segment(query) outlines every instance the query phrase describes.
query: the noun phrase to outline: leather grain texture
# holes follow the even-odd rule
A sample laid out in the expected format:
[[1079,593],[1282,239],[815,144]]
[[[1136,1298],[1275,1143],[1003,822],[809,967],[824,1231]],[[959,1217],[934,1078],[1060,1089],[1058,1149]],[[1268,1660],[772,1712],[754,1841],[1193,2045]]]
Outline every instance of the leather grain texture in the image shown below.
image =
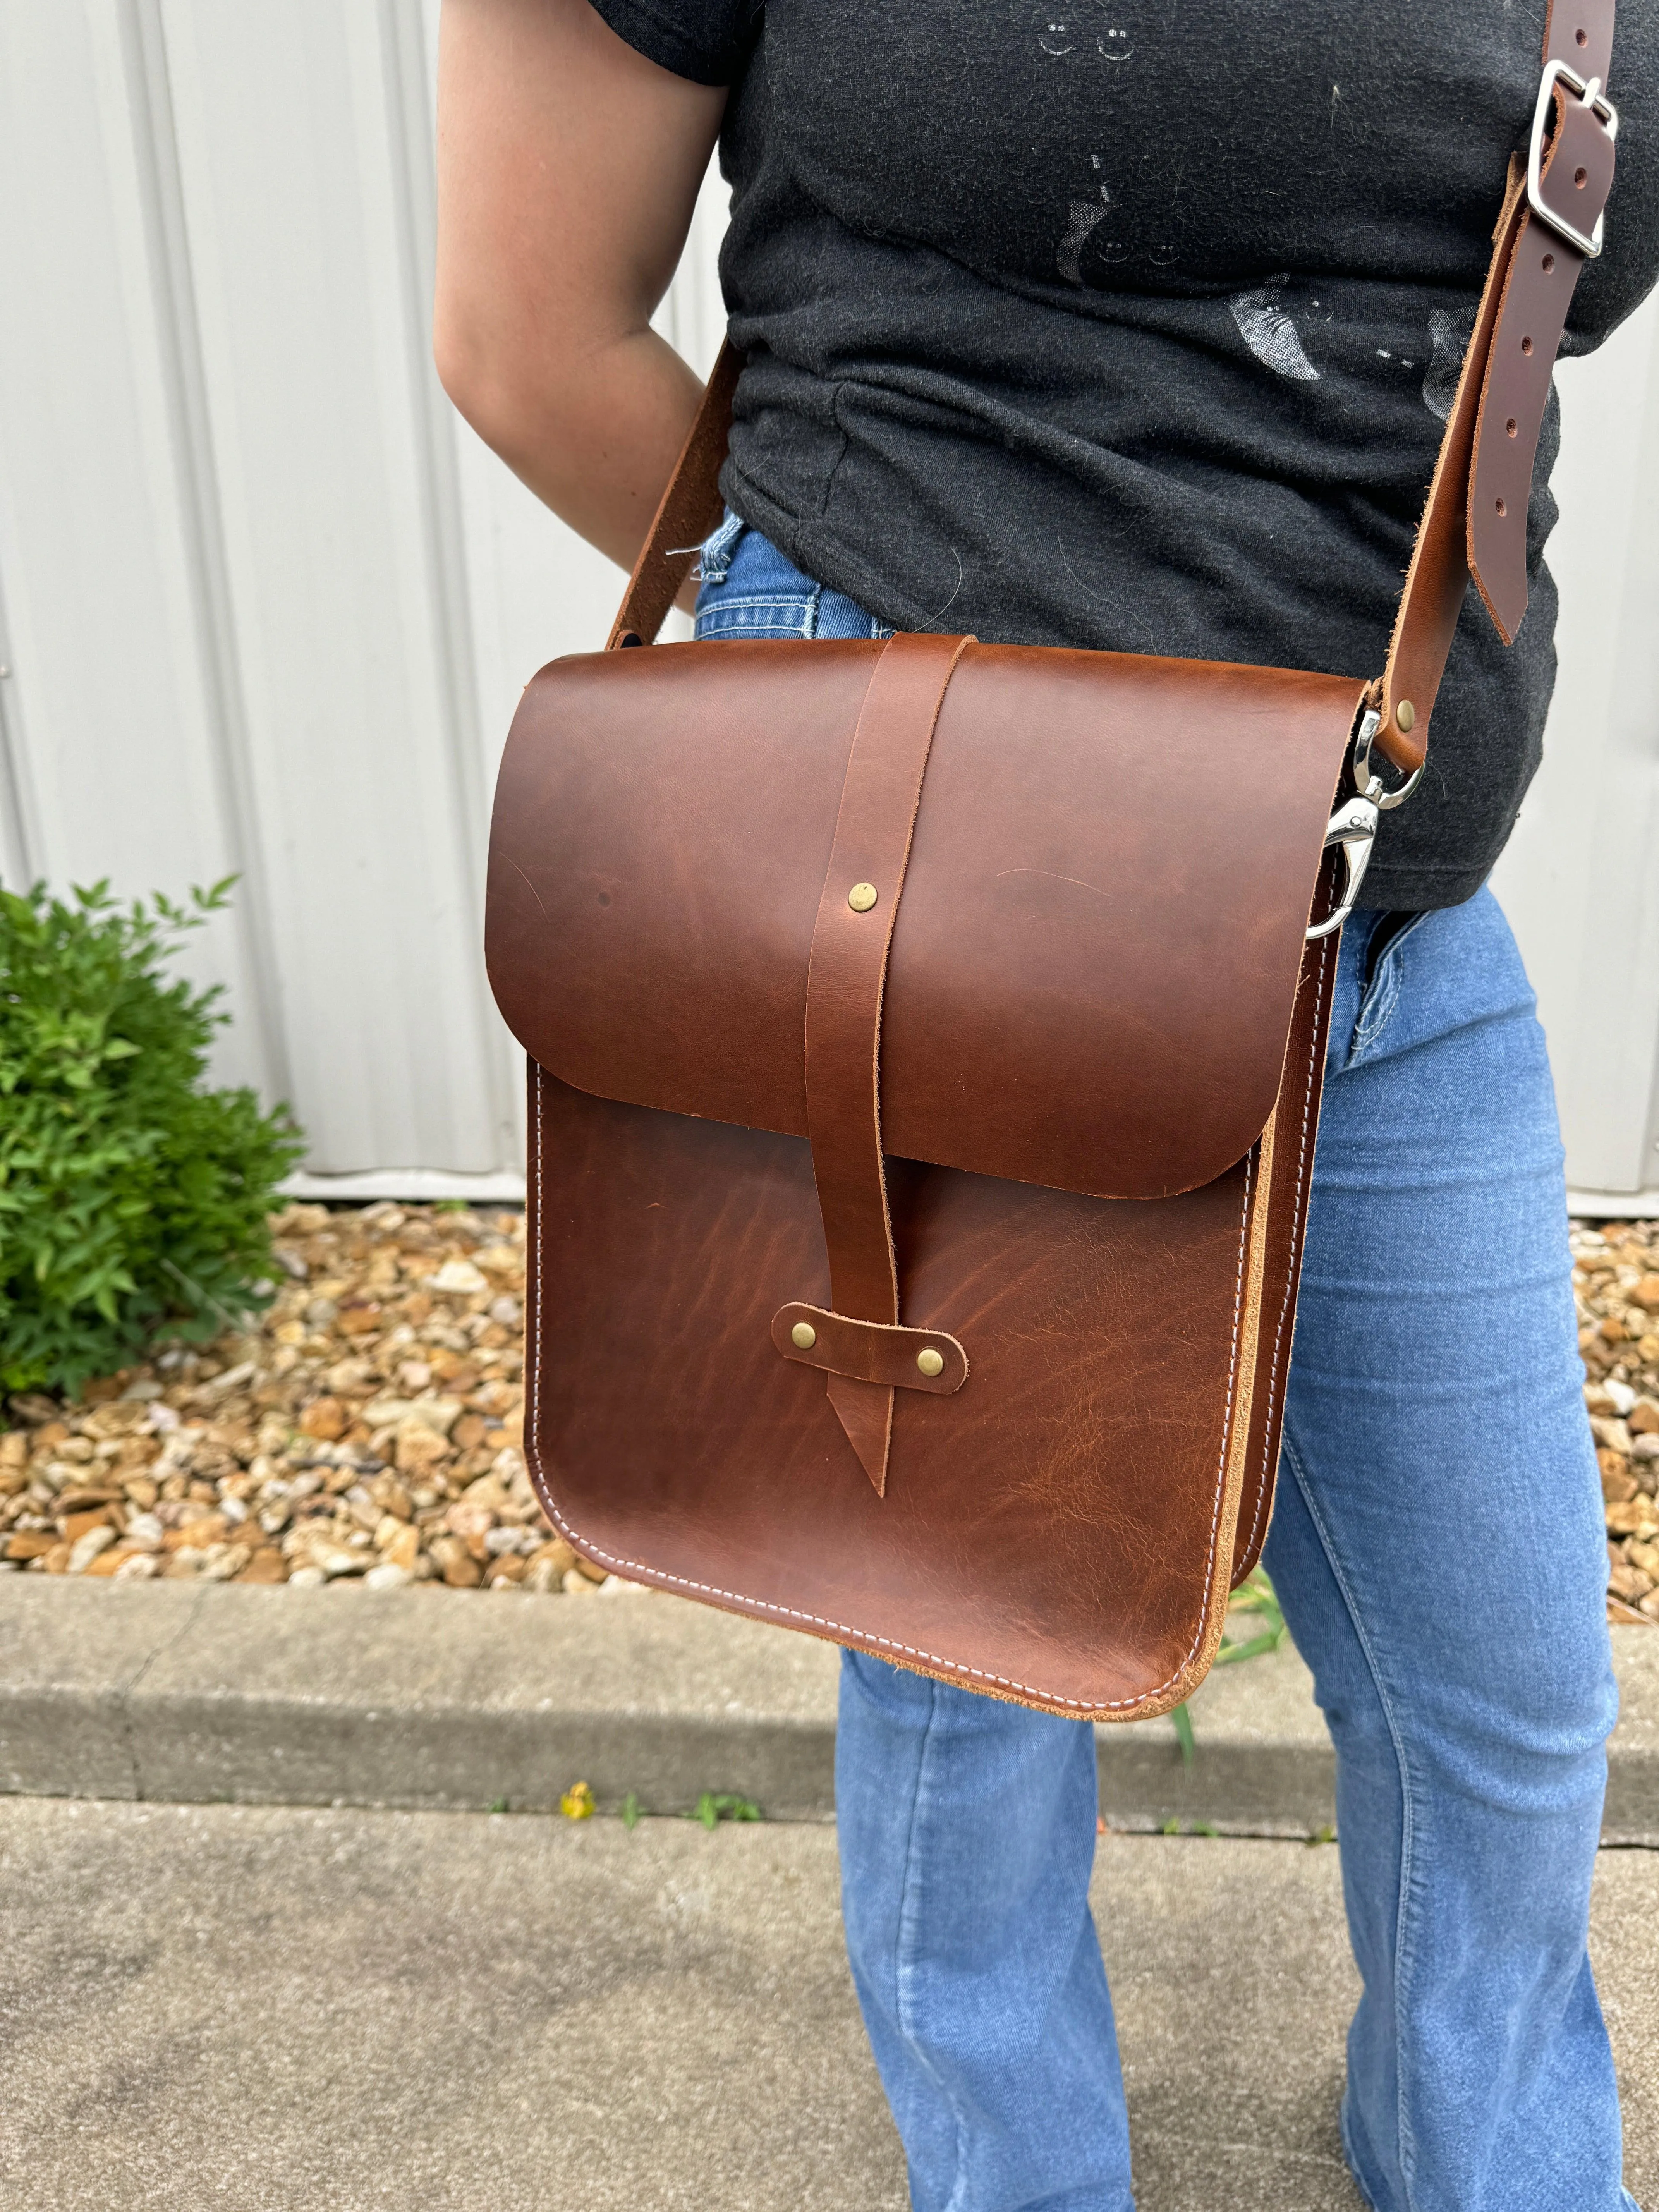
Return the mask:
[[[968,646],[938,718],[888,959],[879,1102],[888,1153],[1099,1196],[1158,1197],[1212,1182],[1255,1144],[1277,1097],[1326,822],[1362,688],[1357,679],[1081,652]],[[804,1054],[808,967],[853,738],[878,645],[816,642],[678,645],[553,663],[526,690],[501,766],[492,841],[486,935],[489,970],[504,1018],[532,1057],[563,1081],[595,1095],[794,1136],[809,1131]]]
[[[1180,1703],[1211,1663],[1241,1547],[1253,1559],[1270,1504],[1334,949],[1302,944],[1311,906],[1326,910],[1320,840],[1361,688],[1347,679],[925,641],[907,668],[908,758],[840,854],[856,732],[867,728],[878,648],[859,644],[660,648],[556,665],[526,696],[499,792],[488,936],[504,1012],[559,1067],[532,1064],[528,1456],[548,1510],[580,1550],[621,1574],[854,1644],[952,1680],[1066,1713],[1128,1719]],[[831,1284],[836,1235],[813,1164],[823,1131],[806,1112],[810,963],[824,915],[870,957],[845,968],[851,1118],[876,1156],[883,1231],[875,1262]],[[1240,754],[1260,758],[1268,799],[1235,800]],[[873,975],[884,896],[891,932],[884,1005]],[[918,737],[955,653],[929,750]],[[942,1356],[931,1386],[913,1367],[924,1345]],[[847,904],[857,880],[876,885],[874,907]],[[1088,1187],[1139,1181],[1153,1200]],[[908,831],[909,864],[894,878],[895,836]]]
[[1267,1215],[1255,1152],[1203,1188],[1157,1205],[1100,1200],[890,1158],[890,1193],[904,1311],[973,1346],[969,1376],[954,1395],[895,1390],[888,1492],[878,1498],[825,1397],[821,1374],[778,1356],[771,1317],[794,1297],[826,1305],[829,1273],[806,1141],[590,1097],[532,1066],[526,1454],[550,1515],[582,1553],[622,1575],[862,1648],[967,1686],[1070,1714],[1125,1719],[1170,1708],[1201,1679],[1221,1632],[1248,1440],[1259,1312],[1273,1304],[1260,1250]]

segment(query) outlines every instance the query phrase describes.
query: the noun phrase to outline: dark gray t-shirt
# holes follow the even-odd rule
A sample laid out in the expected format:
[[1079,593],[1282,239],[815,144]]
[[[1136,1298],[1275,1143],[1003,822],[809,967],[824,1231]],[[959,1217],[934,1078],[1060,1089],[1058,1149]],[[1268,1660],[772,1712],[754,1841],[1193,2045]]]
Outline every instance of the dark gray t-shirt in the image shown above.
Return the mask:
[[[1526,140],[1539,77],[1546,0],[1468,0],[1431,9],[1407,0],[593,0],[622,38],[678,75],[732,87],[720,148],[733,213],[720,266],[733,338],[746,357],[723,489],[732,506],[805,570],[900,628],[1376,675],[1487,261],[1507,156]],[[1437,712],[1428,774],[1409,805],[1388,817],[1365,890],[1368,902],[1413,909],[1468,897],[1493,865],[1537,763],[1554,670],[1555,590],[1542,561],[1559,419],[1551,399],[1529,519],[1532,605],[1515,647],[1504,649],[1471,591]],[[1659,271],[1659,9],[1624,0],[1610,84],[1622,118],[1606,252],[1580,279],[1565,351],[1588,352],[1641,300]]]

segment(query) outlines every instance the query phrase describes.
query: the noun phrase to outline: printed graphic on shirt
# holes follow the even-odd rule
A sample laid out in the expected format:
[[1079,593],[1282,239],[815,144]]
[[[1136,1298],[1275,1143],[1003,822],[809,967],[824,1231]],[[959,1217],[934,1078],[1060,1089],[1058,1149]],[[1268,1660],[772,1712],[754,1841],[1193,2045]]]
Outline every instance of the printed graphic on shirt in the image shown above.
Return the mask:
[[1431,308],[1427,319],[1432,355],[1422,386],[1423,400],[1429,411],[1443,422],[1449,419],[1464,356],[1474,331],[1479,306],[1472,304],[1462,310]]
[[1428,313],[1427,349],[1407,336],[1406,343],[1377,344],[1375,338],[1388,328],[1340,313],[1322,283],[1323,298],[1311,295],[1311,286],[1284,272],[1231,297],[1227,304],[1237,329],[1256,360],[1276,374],[1295,382],[1319,382],[1325,375],[1377,377],[1389,381],[1415,380],[1427,354],[1429,358],[1421,388],[1424,404],[1442,422],[1448,418],[1476,311],[1473,306],[1460,310],[1432,309]]
[[[1109,286],[1115,281],[1108,272],[1133,257],[1160,270],[1168,269],[1178,257],[1176,246],[1167,241],[1167,231],[1162,228],[1154,241],[1135,248],[1121,232],[1125,212],[1118,207],[1109,185],[1103,181],[1097,186],[1097,198],[1073,198],[1067,202],[1066,227],[1055,249],[1055,269],[1064,281],[1079,288]],[[1178,173],[1163,211],[1165,216],[1172,215],[1180,198],[1181,178]],[[1091,264],[1097,264],[1099,275],[1086,273],[1082,264],[1086,248]],[[1091,167],[1098,173],[1103,166],[1099,154],[1091,155]],[[1101,229],[1109,213],[1115,218],[1109,230]]]
[[1121,0],[1060,0],[1035,6],[1031,17],[1040,50],[1058,60],[1079,54],[1120,66],[1132,59],[1136,50],[1136,33],[1133,18],[1136,11]]
[[1279,375],[1298,381],[1318,380],[1319,372],[1310,361],[1292,318],[1281,301],[1282,292],[1291,280],[1288,272],[1269,279],[1267,283],[1237,295],[1228,302],[1238,331],[1256,358]]
[[[1110,188],[1103,183],[1098,187],[1098,201],[1075,198],[1068,203],[1066,228],[1059,243],[1054,258],[1058,272],[1064,281],[1080,287],[1085,283],[1081,270],[1081,256],[1112,208]],[[1127,255],[1127,246],[1117,240],[1103,240],[1094,251],[1105,261],[1121,260]],[[1098,167],[1098,156],[1093,159]]]

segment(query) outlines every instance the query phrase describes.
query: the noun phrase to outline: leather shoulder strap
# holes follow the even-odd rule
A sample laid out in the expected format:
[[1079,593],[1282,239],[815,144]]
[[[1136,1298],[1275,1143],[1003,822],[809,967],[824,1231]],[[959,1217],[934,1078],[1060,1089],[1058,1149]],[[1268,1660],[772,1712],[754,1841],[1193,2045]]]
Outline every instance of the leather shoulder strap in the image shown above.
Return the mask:
[[733,399],[742,360],[728,338],[724,342],[690,431],[629,580],[606,647],[653,644],[680,588],[690,575],[700,545],[718,524],[722,510],[718,479],[726,455]]
[[[1384,672],[1372,698],[1382,720],[1375,743],[1399,770],[1422,767],[1434,705],[1471,574],[1502,638],[1512,643],[1527,606],[1526,532],[1532,475],[1551,379],[1577,277],[1596,239],[1613,178],[1617,118],[1605,98],[1617,0],[1552,0],[1528,162],[1512,160],[1485,286],[1398,606]],[[727,340],[626,592],[609,644],[651,643],[721,510],[718,486],[741,361]]]
[[1512,160],[1483,294],[1402,592],[1376,706],[1382,719],[1376,743],[1398,769],[1422,767],[1432,711],[1471,574],[1504,642],[1512,643],[1527,606],[1526,532],[1533,470],[1554,364],[1577,279],[1589,255],[1569,234],[1589,241],[1598,230],[1612,182],[1616,118],[1604,96],[1613,40],[1615,0],[1552,0],[1528,161]]

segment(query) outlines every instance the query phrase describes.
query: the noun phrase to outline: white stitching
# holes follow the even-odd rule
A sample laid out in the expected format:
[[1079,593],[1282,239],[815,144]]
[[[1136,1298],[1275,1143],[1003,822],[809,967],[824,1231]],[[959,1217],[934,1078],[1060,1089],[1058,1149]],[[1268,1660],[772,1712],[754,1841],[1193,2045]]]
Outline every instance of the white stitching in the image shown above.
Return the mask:
[[[1272,1443],[1273,1413],[1285,1322],[1290,1310],[1291,1286],[1297,1273],[1295,1264],[1296,1245],[1304,1188],[1311,1094],[1319,1056],[1320,1025],[1316,1018],[1304,1103],[1291,1246],[1292,1265],[1287,1272],[1283,1300],[1275,1334],[1273,1362],[1269,1372],[1261,1479],[1249,1534],[1244,1547],[1247,1555],[1254,1547],[1268,1493],[1267,1462]],[[1330,939],[1321,940],[1319,991],[1322,997]]]
[[[1130,1699],[1101,1702],[1070,1698],[815,1614],[675,1575],[647,1563],[619,1558],[581,1536],[561,1513],[540,1472],[538,1392],[540,1316],[539,1239],[532,1234],[528,1239],[532,1326],[527,1378],[529,1413],[526,1437],[530,1469],[536,1489],[550,1517],[583,1554],[626,1573],[645,1573],[688,1592],[697,1592],[842,1635],[1003,1688],[1083,1712],[1126,1711],[1155,1698],[1178,1680],[1201,1644],[1214,1581],[1217,1535],[1231,1431],[1242,1316],[1255,1152],[1246,1156],[1231,1353],[1200,1626],[1188,1651],[1166,1680]],[[538,1221],[543,1171],[542,1099],[546,1072],[532,1058],[529,1065],[534,1072],[535,1177],[529,1196],[531,1221]]]

